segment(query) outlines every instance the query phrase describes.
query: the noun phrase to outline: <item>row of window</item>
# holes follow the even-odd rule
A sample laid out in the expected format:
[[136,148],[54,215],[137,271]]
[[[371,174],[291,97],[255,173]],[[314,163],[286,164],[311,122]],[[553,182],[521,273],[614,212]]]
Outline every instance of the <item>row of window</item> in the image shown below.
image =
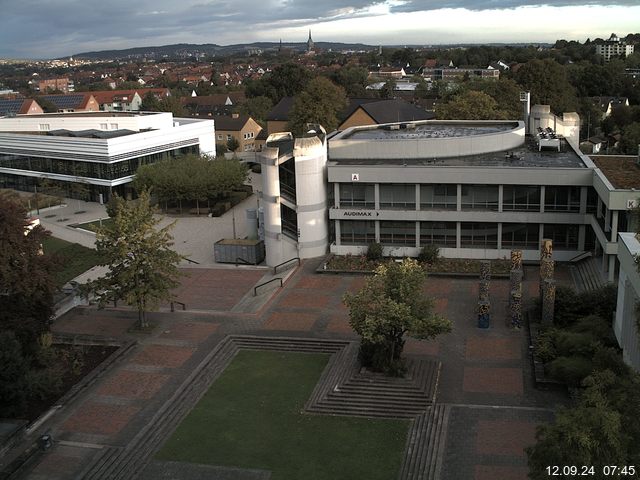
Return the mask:
[[[503,185],[502,211],[540,211],[541,203],[541,186],[529,186]],[[499,207],[499,185],[461,185],[461,209],[466,210],[482,210],[497,211]],[[379,209],[391,209],[416,210],[416,184],[379,184]],[[457,184],[441,184],[439,185],[419,185],[420,209],[457,210]],[[580,186],[546,186],[544,197],[544,211],[579,212],[580,206]],[[341,208],[360,208],[371,209],[375,208],[375,184],[340,184],[339,203]],[[595,211],[597,196],[594,191],[588,194],[588,211]]]
[[91,178],[113,180],[133,175],[140,165],[154,163],[162,160],[192,153],[199,154],[199,146],[190,146],[163,152],[152,154],[111,163],[104,163],[30,156],[22,156],[10,154],[0,154],[0,167],[39,172],[74,176],[84,178]]
[[[498,223],[460,222],[461,230],[460,241],[461,247],[474,248],[498,248]],[[537,249],[540,241],[540,229],[539,224],[502,223],[501,243],[503,248]],[[436,245],[440,247],[456,247],[456,237],[457,227],[456,222],[419,222],[420,245]],[[380,243],[388,245],[416,246],[416,222],[404,221],[379,221]],[[340,240],[342,245],[365,245],[376,241],[375,230],[375,221],[344,221],[340,222]],[[578,225],[550,224],[544,224],[544,238],[552,238],[555,248],[572,250],[578,248]]]

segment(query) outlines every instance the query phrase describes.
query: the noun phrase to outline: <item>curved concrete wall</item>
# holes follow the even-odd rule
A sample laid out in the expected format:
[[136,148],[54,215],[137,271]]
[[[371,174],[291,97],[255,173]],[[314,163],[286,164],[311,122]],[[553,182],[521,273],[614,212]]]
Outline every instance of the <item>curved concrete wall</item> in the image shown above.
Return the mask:
[[266,259],[266,263],[271,266],[279,264],[283,261],[281,234],[280,195],[280,187],[278,166],[277,162],[279,149],[275,147],[265,147],[259,155],[262,171],[262,180],[263,184],[262,201],[261,205],[264,212],[264,220]]

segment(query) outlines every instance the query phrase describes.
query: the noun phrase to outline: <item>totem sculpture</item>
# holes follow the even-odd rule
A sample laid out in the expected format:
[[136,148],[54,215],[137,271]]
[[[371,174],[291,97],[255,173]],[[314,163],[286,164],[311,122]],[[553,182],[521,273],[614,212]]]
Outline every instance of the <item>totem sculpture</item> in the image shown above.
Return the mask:
[[512,250],[511,253],[510,289],[509,304],[509,315],[511,327],[520,329],[522,320],[522,283],[523,277],[522,254],[522,250]]
[[540,295],[542,306],[542,323],[548,325],[553,324],[555,296],[556,288],[554,278],[555,263],[551,258],[553,253],[552,240],[543,238],[541,246],[540,273]]
[[479,287],[478,310],[478,328],[488,328],[490,324],[490,309],[489,288],[489,284],[491,276],[491,266],[490,261],[482,261],[480,264],[480,280]]

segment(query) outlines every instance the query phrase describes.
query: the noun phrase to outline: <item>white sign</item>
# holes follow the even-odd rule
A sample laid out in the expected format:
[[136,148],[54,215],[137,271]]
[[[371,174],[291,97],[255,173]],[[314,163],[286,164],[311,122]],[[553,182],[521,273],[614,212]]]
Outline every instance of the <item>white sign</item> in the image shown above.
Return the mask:
[[627,202],[627,209],[631,209],[639,207],[638,206],[638,200],[628,199]]
[[351,176],[352,183],[354,181],[359,181],[359,173],[352,173]]
[[379,212],[372,210],[346,210],[342,211],[342,218],[374,218],[380,216]]

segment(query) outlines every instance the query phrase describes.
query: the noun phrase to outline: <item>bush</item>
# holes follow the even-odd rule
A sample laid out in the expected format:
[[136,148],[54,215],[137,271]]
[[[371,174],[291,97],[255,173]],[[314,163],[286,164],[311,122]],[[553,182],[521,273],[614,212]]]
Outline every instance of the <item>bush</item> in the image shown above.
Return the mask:
[[536,340],[535,349],[535,353],[538,359],[544,363],[548,363],[557,357],[558,355],[555,345],[555,337],[558,333],[556,329],[549,329],[538,336]]
[[611,322],[597,315],[589,315],[578,320],[570,327],[570,331],[578,333],[588,333],[592,335],[600,342],[604,345],[614,347],[618,345],[611,325]]
[[431,264],[436,262],[439,257],[439,248],[435,245],[426,245],[422,247],[422,248],[418,256],[418,260],[422,263]]
[[593,368],[592,362],[589,358],[581,356],[571,356],[569,357],[561,356],[545,365],[545,374],[554,379],[565,383],[570,386],[575,387],[580,386],[582,380],[592,372]]
[[565,356],[580,355],[590,357],[593,355],[598,348],[600,344],[597,338],[592,333],[579,333],[567,331],[557,331],[554,340],[554,342],[558,356]]
[[616,310],[617,293],[617,289],[615,285],[611,284],[607,284],[602,287],[593,291],[583,292],[578,294],[572,288],[564,286],[558,286],[556,290],[555,308],[554,315],[554,324],[558,326],[568,326],[574,324],[578,319],[592,315],[596,315],[606,320],[610,325],[611,313]]
[[366,258],[371,261],[377,261],[382,260],[383,256],[383,248],[382,244],[375,242],[369,244],[367,249]]

